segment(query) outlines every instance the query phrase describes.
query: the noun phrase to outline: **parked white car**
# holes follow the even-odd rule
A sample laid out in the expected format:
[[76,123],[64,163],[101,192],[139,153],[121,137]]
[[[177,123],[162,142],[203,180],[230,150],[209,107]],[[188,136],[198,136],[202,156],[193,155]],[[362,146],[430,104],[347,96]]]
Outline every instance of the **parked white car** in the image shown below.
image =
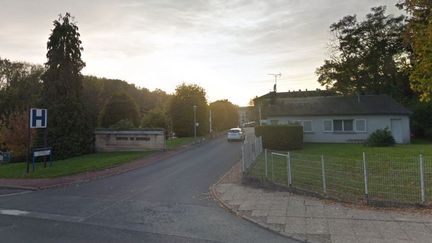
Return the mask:
[[245,132],[240,128],[232,128],[228,131],[227,136],[227,138],[228,142],[237,140],[238,141],[243,141],[245,138]]

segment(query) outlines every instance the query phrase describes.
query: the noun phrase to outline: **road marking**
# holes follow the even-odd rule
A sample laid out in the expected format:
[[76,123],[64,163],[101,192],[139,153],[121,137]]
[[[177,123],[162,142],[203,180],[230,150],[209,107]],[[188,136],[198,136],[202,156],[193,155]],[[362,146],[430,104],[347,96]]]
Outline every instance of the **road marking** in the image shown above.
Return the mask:
[[41,219],[55,220],[59,221],[68,222],[81,222],[85,219],[84,217],[74,216],[55,214],[49,213],[35,212],[27,211],[12,209],[0,209],[0,215],[4,215],[21,217],[25,217]]
[[0,197],[4,197],[17,195],[26,194],[34,191],[22,191],[20,192],[5,194],[0,195]]
[[15,210],[11,209],[13,210],[7,209],[2,209],[4,210],[0,210],[0,214],[7,215],[16,216],[20,216],[29,214],[29,212],[27,211]]

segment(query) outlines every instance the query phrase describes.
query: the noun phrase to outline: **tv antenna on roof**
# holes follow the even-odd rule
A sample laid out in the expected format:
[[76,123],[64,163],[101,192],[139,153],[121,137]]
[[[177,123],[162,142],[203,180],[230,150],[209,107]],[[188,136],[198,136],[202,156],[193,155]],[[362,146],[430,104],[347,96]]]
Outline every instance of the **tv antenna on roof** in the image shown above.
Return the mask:
[[279,77],[280,78],[281,77],[281,73],[276,73],[278,74],[267,74],[273,76],[274,76],[275,80],[274,89],[275,94],[277,90],[277,78]]

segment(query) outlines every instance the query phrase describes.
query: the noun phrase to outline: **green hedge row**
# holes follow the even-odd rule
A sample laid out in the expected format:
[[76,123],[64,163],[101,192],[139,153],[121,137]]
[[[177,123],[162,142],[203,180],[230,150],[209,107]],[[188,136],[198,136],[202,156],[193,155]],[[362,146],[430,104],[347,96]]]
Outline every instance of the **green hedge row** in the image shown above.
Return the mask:
[[268,149],[279,150],[284,150],[286,151],[296,149],[301,149],[303,145],[303,127],[298,125],[265,125],[263,126],[259,126],[255,127],[255,132],[256,136],[262,136],[263,140],[263,147]]

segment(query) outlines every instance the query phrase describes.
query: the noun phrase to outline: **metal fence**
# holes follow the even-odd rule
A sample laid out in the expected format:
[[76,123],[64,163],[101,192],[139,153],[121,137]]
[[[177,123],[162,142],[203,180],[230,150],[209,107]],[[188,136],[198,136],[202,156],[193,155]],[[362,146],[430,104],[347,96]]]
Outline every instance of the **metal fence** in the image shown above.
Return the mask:
[[259,155],[263,153],[262,141],[262,137],[259,137],[253,136],[252,139],[246,139],[243,144],[242,147],[242,172],[246,172],[250,167],[256,160]]
[[252,158],[244,156],[244,171],[244,175],[286,187],[344,201],[357,202],[364,200],[369,203],[387,205],[414,204],[429,204],[432,199],[432,157],[426,157],[422,155],[397,157],[392,156],[365,154],[356,159],[321,155],[265,150],[262,154],[255,156],[254,162],[249,162]]

